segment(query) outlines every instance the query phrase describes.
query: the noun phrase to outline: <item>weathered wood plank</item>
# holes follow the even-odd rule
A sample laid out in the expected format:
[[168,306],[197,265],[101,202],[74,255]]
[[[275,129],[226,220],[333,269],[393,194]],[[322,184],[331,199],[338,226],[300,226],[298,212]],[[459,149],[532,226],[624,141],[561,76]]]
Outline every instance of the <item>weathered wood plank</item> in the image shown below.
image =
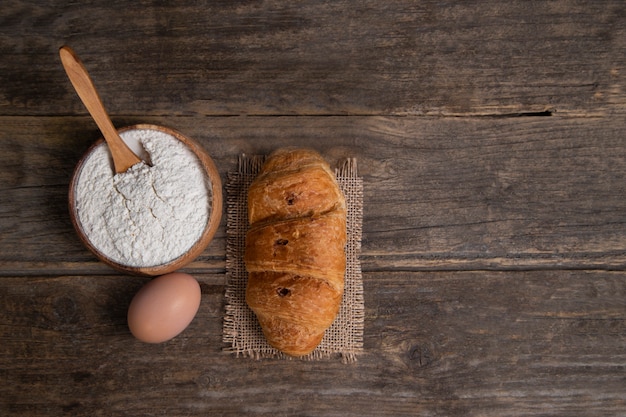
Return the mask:
[[[88,415],[92,416],[195,415],[322,416],[620,416],[626,413],[626,255],[626,54],[626,3],[620,0],[527,2],[523,1],[300,1],[155,1],[91,0],[79,2],[8,0],[0,13],[0,334],[0,416]],[[82,152],[99,136],[63,72],[56,52],[65,42],[73,46],[85,62],[118,126],[141,122],[160,123],[183,131],[207,147],[223,176],[235,167],[239,153],[260,154],[287,145],[313,146],[331,162],[356,156],[365,184],[363,259],[365,294],[365,352],[356,363],[251,360],[222,353],[225,239],[224,221],[210,247],[186,269],[200,280],[203,298],[199,314],[183,335],[163,345],[145,345],[131,338],[126,325],[127,304],[147,278],[123,276],[96,261],[74,235],[67,213],[66,193],[71,173]]]
[[626,408],[624,370],[626,366],[626,275],[622,272],[538,271],[530,272],[428,272],[366,273],[365,278],[365,352],[354,365],[335,361],[312,362],[244,359],[222,354],[221,333],[224,283],[222,275],[197,274],[204,297],[197,317],[183,334],[165,345],[148,345],[135,341],[126,328],[125,314],[130,298],[147,279],[118,276],[7,277],[0,280],[0,403],[2,415],[153,415],[304,415],[389,416],[412,415],[482,416],[597,416],[620,415]]
[[326,114],[441,114],[454,115],[503,114],[551,111],[580,115],[623,114],[626,107],[626,18],[626,4],[620,0],[585,2],[561,0],[538,4],[525,1],[366,1],[301,1],[296,4],[273,1],[218,1],[201,4],[192,1],[162,2],[90,1],[74,2],[4,1],[0,25],[0,115],[86,114],[60,67],[57,51],[65,43],[71,44],[86,64],[112,114],[159,115]]
[[[164,124],[178,129],[199,141],[213,155],[223,177],[235,168],[238,154],[266,153],[284,145],[313,146],[333,162],[349,156],[357,158],[365,184],[363,263],[365,270],[398,269],[443,269],[580,268],[624,269],[626,265],[626,145],[623,139],[626,120],[595,118],[549,118],[282,117],[160,118],[115,120],[118,125],[142,121]],[[70,273],[74,271],[105,273],[75,237],[67,213],[66,194],[71,172],[80,155],[98,135],[93,122],[87,118],[4,117],[0,119],[0,153],[5,157],[0,172],[1,209],[0,216],[0,265],[7,276],[25,273]],[[225,248],[224,221],[216,238],[192,268],[223,271]]]

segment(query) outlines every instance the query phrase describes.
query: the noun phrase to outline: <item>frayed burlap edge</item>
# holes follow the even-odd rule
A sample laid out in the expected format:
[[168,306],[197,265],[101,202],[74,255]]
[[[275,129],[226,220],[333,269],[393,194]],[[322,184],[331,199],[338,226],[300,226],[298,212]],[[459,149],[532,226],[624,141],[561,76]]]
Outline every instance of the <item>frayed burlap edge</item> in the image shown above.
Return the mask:
[[[223,340],[228,346],[223,350],[238,356],[258,359],[269,358],[292,359],[272,347],[267,343],[255,316],[245,303],[245,291],[247,280],[247,274],[243,260],[243,253],[245,246],[245,235],[248,227],[247,216],[247,190],[263,164],[265,157],[240,155],[237,172],[229,172],[226,185],[227,233],[226,273],[227,278],[226,293],[226,305],[223,326]],[[346,198],[347,206],[347,231],[346,260],[347,265],[344,295],[339,313],[334,323],[326,332],[324,338],[318,347],[310,354],[300,358],[304,360],[317,360],[338,357],[347,363],[356,361],[357,357],[363,350],[364,310],[363,288],[361,268],[359,258],[361,247],[363,200],[363,181],[357,174],[357,164],[355,159],[349,158],[339,164],[335,171],[338,182]]]

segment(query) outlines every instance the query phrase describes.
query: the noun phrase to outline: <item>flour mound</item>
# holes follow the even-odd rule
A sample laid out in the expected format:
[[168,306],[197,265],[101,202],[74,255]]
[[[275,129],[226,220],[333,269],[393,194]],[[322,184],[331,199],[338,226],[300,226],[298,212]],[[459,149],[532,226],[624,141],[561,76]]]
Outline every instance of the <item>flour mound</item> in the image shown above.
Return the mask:
[[148,154],[151,165],[142,162],[135,165],[124,173],[114,174],[110,153],[106,144],[98,146],[84,163],[76,187],[76,204],[79,222],[91,244],[106,257],[117,263],[132,267],[152,267],[167,263],[186,253],[200,238],[209,220],[211,205],[211,184],[197,156],[183,143],[168,133],[150,129],[137,129],[121,132],[122,139],[139,141]]

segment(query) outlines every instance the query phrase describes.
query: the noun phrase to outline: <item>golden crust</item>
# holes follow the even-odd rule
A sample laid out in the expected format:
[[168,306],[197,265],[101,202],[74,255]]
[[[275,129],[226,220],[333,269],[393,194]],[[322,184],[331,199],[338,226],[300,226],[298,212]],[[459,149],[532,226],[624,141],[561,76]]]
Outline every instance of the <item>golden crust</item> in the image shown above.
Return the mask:
[[346,209],[345,200],[328,164],[314,151],[298,149],[288,149],[275,152],[268,158],[259,175],[250,187],[248,197],[248,210],[251,227],[246,236],[246,247],[244,259],[249,276],[246,292],[246,301],[257,317],[267,340],[271,345],[289,355],[300,356],[311,352],[321,341],[325,331],[335,319],[338,313],[344,288],[346,229]]
[[296,218],[253,226],[247,233],[245,252],[244,258],[248,272],[271,271],[285,272],[324,279],[332,286],[339,291],[343,290],[346,261],[343,253],[346,241],[345,226],[345,212],[334,211],[319,217],[310,217]]
[[300,325],[295,325],[291,322],[283,319],[260,315],[258,319],[264,334],[269,344],[282,352],[291,356],[303,356],[313,351],[323,339],[324,331],[319,332]]
[[319,331],[328,327],[332,324],[339,309],[342,293],[322,279],[318,279],[289,273],[275,272],[254,272],[249,274],[249,280],[246,293],[246,299],[248,304],[253,311],[259,311],[261,315],[277,318]]
[[277,219],[282,219],[306,216],[316,216],[334,210],[345,210],[345,200],[338,186],[335,177],[325,161],[318,155],[306,150],[295,150],[288,152],[281,150],[270,155],[262,171],[249,188],[248,197],[248,219],[250,224]]

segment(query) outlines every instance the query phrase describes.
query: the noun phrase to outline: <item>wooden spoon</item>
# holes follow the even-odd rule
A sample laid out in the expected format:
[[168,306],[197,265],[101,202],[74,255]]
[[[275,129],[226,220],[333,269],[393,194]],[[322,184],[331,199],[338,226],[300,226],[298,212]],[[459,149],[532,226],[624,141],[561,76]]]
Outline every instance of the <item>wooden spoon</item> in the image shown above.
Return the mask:
[[113,125],[110,118],[105,109],[101,99],[85,67],[71,48],[67,46],[60,47],[59,53],[65,70],[72,84],[81,100],[96,123],[104,137],[111,152],[114,164],[115,173],[122,173],[135,164],[142,161],[126,144],[122,139]]

